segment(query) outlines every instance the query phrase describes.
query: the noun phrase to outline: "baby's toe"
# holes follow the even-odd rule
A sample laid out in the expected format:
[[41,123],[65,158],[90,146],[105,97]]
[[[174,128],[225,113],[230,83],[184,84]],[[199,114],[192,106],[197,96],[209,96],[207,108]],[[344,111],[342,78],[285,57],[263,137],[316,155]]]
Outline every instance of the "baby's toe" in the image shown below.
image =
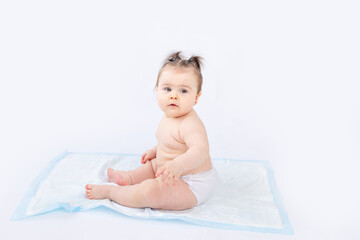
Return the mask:
[[86,195],[88,199],[92,199],[93,195],[92,197],[91,191],[88,190],[86,193]]

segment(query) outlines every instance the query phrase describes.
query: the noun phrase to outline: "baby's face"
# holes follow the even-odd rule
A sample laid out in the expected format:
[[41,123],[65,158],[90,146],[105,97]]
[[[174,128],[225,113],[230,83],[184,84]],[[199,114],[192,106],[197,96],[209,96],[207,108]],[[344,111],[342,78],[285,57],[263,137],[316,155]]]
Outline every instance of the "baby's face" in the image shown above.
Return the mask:
[[158,85],[156,88],[158,104],[167,117],[171,117],[174,118],[183,116],[189,113],[197,102],[197,98],[198,99],[201,93],[197,93],[198,83],[197,76],[192,68],[179,68],[169,67],[163,71],[159,79]]

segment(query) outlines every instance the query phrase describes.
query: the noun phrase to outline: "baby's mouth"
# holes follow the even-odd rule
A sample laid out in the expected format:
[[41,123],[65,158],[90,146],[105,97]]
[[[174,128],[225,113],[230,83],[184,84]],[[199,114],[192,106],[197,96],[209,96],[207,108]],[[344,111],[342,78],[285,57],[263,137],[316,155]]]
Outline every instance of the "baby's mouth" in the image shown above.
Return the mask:
[[179,107],[175,104],[169,104],[170,107]]

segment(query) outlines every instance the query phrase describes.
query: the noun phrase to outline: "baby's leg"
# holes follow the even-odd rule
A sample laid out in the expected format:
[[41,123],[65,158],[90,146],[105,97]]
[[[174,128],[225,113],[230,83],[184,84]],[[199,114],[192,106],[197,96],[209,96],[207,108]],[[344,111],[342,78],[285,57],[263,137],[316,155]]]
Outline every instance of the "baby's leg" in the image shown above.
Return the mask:
[[136,169],[128,171],[115,171],[114,169],[110,168],[108,169],[108,173],[107,173],[109,181],[117,184],[121,186],[131,185],[135,184],[140,183],[145,180],[151,178],[155,178],[155,173],[154,169],[155,169],[153,165],[156,165],[156,159],[151,160],[153,161],[149,161],[140,167]]
[[194,207],[197,203],[197,199],[186,183],[181,180],[178,180],[175,185],[168,185],[158,178],[154,179],[149,179],[142,182],[142,183],[130,186],[93,185],[86,185],[86,194],[89,199],[109,199],[118,203],[124,206],[140,208],[148,207],[157,209],[176,210],[182,210]]

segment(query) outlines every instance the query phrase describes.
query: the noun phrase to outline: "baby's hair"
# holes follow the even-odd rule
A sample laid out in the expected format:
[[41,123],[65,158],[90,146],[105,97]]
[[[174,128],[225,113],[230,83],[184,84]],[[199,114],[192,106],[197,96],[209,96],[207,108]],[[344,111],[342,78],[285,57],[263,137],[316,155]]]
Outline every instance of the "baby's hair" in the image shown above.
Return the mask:
[[198,93],[201,92],[202,85],[203,79],[201,71],[201,69],[203,65],[202,60],[204,59],[200,56],[191,56],[188,60],[184,60],[182,54],[181,56],[181,51],[170,53],[167,57],[163,62],[162,66],[160,70],[157,78],[156,87],[158,86],[160,76],[167,66],[179,67],[188,68],[193,68],[198,76]]

